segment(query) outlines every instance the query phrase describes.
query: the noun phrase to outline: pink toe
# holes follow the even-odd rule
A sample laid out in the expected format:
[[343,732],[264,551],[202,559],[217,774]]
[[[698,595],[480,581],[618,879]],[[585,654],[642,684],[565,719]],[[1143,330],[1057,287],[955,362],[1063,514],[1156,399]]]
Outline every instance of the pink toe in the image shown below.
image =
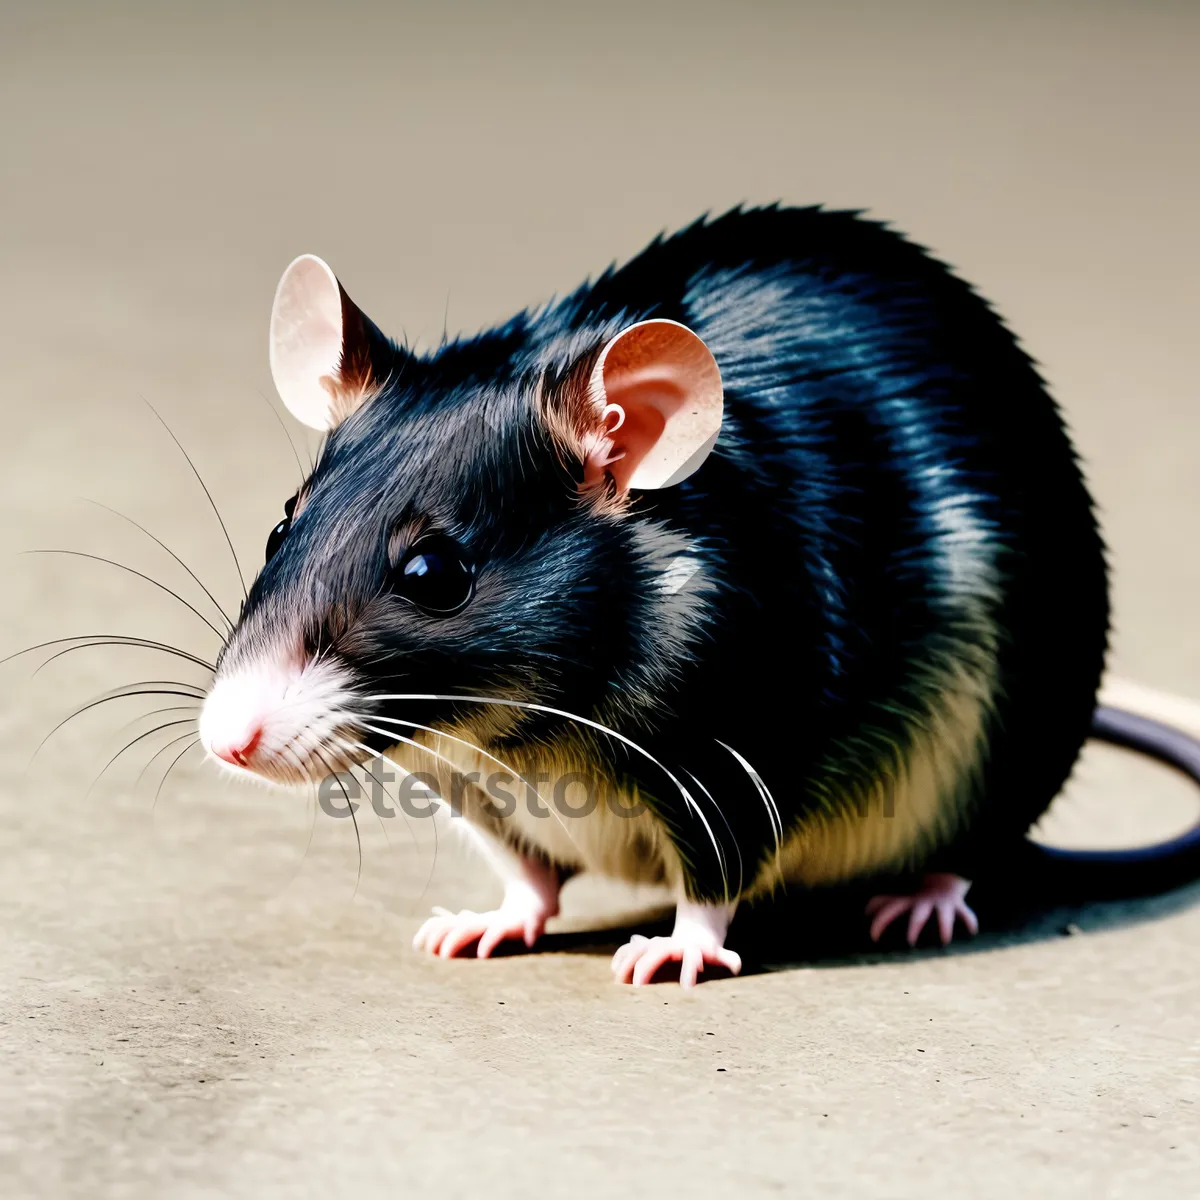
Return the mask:
[[649,939],[643,935],[633,934],[630,939],[617,953],[631,964],[643,953]]
[[687,988],[694,987],[703,968],[703,958],[701,953],[698,949],[690,948],[684,951],[681,961],[680,982],[681,986]]
[[493,951],[503,939],[504,931],[496,926],[487,930],[479,940],[479,944],[476,953],[478,958],[485,959],[489,957]]
[[880,938],[893,921],[910,907],[911,899],[903,897],[884,897],[886,902],[878,911],[870,927],[870,935],[872,940],[878,942]]
[[634,987],[645,986],[660,964],[655,953],[645,952],[639,956],[633,968],[631,982]]
[[633,980],[634,986],[642,986],[650,982],[654,976],[666,963],[675,957],[675,952],[668,939],[661,939],[666,944],[656,946],[652,944],[640,958],[634,971]]
[[933,910],[934,905],[932,900],[926,899],[918,899],[914,905],[907,928],[907,940],[910,946],[914,946],[918,940]]
[[624,981],[628,982],[627,978],[632,969],[633,964],[636,959],[635,948],[632,942],[620,947],[614,954],[611,965],[614,973],[619,976],[626,976]]
[[632,982],[632,976],[635,968],[641,956],[647,939],[639,935],[635,935],[630,942],[621,947],[614,956],[613,963],[613,970],[619,982],[626,983]]
[[737,953],[723,949],[718,954],[718,961],[733,975],[739,975],[742,968],[742,961],[740,957]]
[[978,933],[978,922],[974,913],[965,905],[964,898],[971,885],[969,880],[947,873],[934,873],[926,876],[920,889],[911,896],[882,895],[873,897],[867,904],[867,913],[874,916],[869,929],[872,940],[877,942],[891,923],[904,912],[909,912],[907,939],[910,945],[915,945],[932,915],[936,914],[938,932],[943,944],[948,944],[953,938],[955,922],[958,917],[972,934]]
[[943,945],[947,945],[952,941],[955,916],[954,905],[943,902],[936,906],[937,920],[940,938]]
[[440,951],[440,957],[451,958],[457,956],[469,945],[480,937],[482,931],[476,926],[467,925],[452,931],[442,944]]

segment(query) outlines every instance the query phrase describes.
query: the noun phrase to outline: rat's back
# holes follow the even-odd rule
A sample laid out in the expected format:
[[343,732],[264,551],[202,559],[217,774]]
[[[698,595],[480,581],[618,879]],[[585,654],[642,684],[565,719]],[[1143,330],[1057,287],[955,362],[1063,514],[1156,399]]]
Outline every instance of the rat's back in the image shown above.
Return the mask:
[[646,497],[645,516],[686,527],[722,585],[714,648],[670,701],[687,728],[706,729],[717,697],[721,740],[744,748],[781,810],[787,844],[759,875],[760,888],[782,875],[814,883],[941,863],[972,876],[1035,821],[1063,785],[1089,729],[1106,647],[1108,608],[1103,550],[1088,495],[1060,416],[1029,359],[983,300],[919,247],[854,215],[815,209],[736,211],[662,241],[549,311],[549,325],[576,329],[659,316],[681,321],[699,334],[720,364],[727,413],[715,451],[702,470],[677,487]]

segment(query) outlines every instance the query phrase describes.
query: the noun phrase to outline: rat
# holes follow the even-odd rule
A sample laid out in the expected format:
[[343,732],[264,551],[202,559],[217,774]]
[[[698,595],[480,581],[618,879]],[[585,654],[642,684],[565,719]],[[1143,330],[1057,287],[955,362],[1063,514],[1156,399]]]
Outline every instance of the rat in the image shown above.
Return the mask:
[[[207,752],[230,769],[287,784],[315,780],[384,754],[432,789],[503,885],[503,901],[489,913],[435,911],[413,944],[443,957],[535,944],[576,871],[667,887],[677,905],[671,934],[632,938],[612,959],[618,981],[645,985],[674,963],[682,983],[742,968],[725,939],[735,910],[786,888],[877,884],[865,917],[875,940],[898,921],[914,944],[927,925],[949,943],[956,928],[978,929],[967,891],[982,876],[1018,890],[1036,873],[1027,834],[1061,789],[1095,723],[1110,624],[1105,550],[1092,501],[1061,414],[1032,361],[982,297],[918,244],[857,212],[773,206],[703,218],[566,296],[423,354],[391,340],[356,306],[325,261],[304,254],[284,271],[270,321],[270,366],[279,395],[294,417],[326,435],[312,473],[286,504],[205,699],[199,730]],[[1110,709],[1097,731],[1144,747],[1171,735]],[[1197,866],[1197,838],[1190,835],[1145,870]],[[1038,862],[1063,870],[1088,858],[1046,851]]]

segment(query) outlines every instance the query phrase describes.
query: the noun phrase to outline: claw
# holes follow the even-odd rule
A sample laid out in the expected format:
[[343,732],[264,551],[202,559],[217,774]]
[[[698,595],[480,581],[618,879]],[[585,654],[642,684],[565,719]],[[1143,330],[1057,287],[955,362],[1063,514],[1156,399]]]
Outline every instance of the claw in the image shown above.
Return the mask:
[[650,938],[641,937],[623,946],[613,958],[613,972],[618,982],[640,987],[650,983],[658,972],[669,962],[680,962],[680,986],[687,988],[695,986],[701,973],[709,966],[719,966],[736,976],[743,966],[739,955],[723,947],[701,946],[675,936]]
[[550,869],[530,862],[523,862],[518,876],[507,882],[503,901],[498,909],[482,913],[466,910],[455,913],[438,906],[433,907],[433,916],[426,920],[413,939],[413,948],[444,958],[457,957],[477,943],[476,958],[488,958],[502,942],[521,941],[530,950],[544,931],[546,921],[558,912],[558,878]]
[[503,908],[480,914],[467,909],[453,915],[444,910],[437,912],[423,924],[413,940],[413,948],[443,958],[457,957],[477,942],[476,957],[488,958],[501,943],[508,941],[522,941],[527,948],[532,948],[543,930],[544,920],[527,913],[508,911]]
[[955,924],[959,919],[971,935],[977,934],[979,928],[977,917],[964,899],[972,883],[956,875],[939,873],[926,876],[921,889],[914,895],[877,895],[868,902],[865,913],[873,918],[870,927],[870,938],[876,942],[893,922],[906,912],[910,913],[907,930],[907,942],[914,947],[930,918],[936,913],[938,931],[942,944],[947,945],[952,939]]
[[680,963],[680,985],[685,988],[693,988],[706,967],[717,966],[736,976],[742,968],[740,956],[724,947],[723,940],[734,906],[701,905],[681,902],[677,910],[675,929],[670,936],[650,938],[636,934],[616,952],[612,961],[613,974],[618,982],[641,986],[647,985],[668,962]]

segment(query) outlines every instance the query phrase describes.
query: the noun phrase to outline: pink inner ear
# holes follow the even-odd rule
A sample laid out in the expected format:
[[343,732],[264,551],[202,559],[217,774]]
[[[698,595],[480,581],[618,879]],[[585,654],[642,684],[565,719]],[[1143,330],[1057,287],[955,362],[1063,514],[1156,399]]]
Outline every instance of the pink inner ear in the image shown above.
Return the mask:
[[[652,320],[629,327],[607,345],[593,371],[590,391],[603,412],[602,424],[586,454],[585,482],[611,476],[620,489],[665,487],[678,482],[697,469],[714,445],[721,424],[722,392],[719,369],[700,337],[674,321]],[[610,416],[616,409],[621,419]]]
[[618,426],[604,436],[588,460],[593,470],[601,468],[613,477],[619,488],[628,489],[633,473],[660,440],[666,427],[668,414],[678,408],[685,399],[679,389],[670,387],[661,379],[639,383],[627,379],[615,389],[624,402],[619,406],[623,413],[623,419]]
[[630,475],[660,438],[666,423],[666,417],[653,405],[638,402],[636,397],[632,397],[635,402],[629,410],[618,404],[610,404],[605,407],[602,431],[597,437],[587,455],[585,463],[585,484],[597,482],[606,475],[611,475],[621,489],[627,488]]
[[289,265],[278,286],[271,316],[269,349],[271,370],[281,399],[296,418],[313,428],[324,429],[329,427],[332,399],[343,342],[341,288],[328,265],[313,255],[302,255]]

